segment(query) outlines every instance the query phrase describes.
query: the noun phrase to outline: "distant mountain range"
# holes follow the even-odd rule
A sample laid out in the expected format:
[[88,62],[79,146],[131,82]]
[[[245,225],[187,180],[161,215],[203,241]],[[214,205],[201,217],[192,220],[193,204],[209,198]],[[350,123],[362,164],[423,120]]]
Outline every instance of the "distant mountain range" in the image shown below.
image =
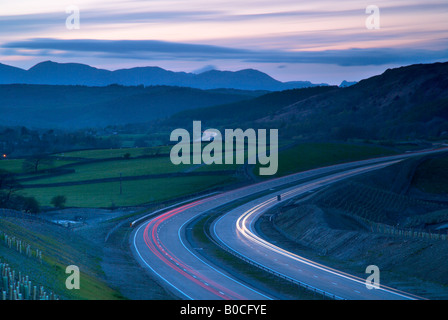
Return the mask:
[[130,86],[155,86],[160,85],[188,87],[202,89],[230,88],[244,90],[259,90],[278,91],[290,89],[328,85],[326,84],[314,84],[308,81],[301,81],[281,82],[262,72],[252,69],[247,69],[234,72],[228,71],[209,70],[199,74],[169,71],[158,67],[140,67],[111,71],[92,67],[88,65],[76,63],[58,63],[50,61],[44,61],[27,70],[2,64],[0,64],[0,84],[28,84],[63,85],[105,86],[115,84]]
[[[268,90],[202,89],[174,86],[141,86],[105,85],[95,87],[75,85],[0,84],[0,126],[25,126],[29,127],[77,129],[141,123],[150,130],[161,132],[173,128],[188,128],[194,120],[202,120],[204,127],[225,128],[277,128],[281,136],[310,138],[323,140],[334,139],[371,139],[384,140],[393,139],[448,138],[448,63],[421,64],[386,70],[384,73],[361,81],[340,86],[321,86],[272,92]],[[35,80],[44,81],[45,78],[63,77],[68,82],[71,78],[82,79],[85,85],[91,79],[101,79],[95,76],[87,76],[89,72],[110,75],[109,71],[103,71],[86,66],[44,63],[22,73],[36,74]],[[201,75],[211,84],[215,78],[215,86],[219,82],[213,74],[230,76],[252,74],[252,71],[231,73],[210,71]],[[17,69],[2,65],[0,75],[18,76]],[[251,82],[242,76],[239,83]],[[157,68],[161,75],[167,72]],[[42,72],[43,67],[48,73]],[[39,74],[44,78],[38,79]]]

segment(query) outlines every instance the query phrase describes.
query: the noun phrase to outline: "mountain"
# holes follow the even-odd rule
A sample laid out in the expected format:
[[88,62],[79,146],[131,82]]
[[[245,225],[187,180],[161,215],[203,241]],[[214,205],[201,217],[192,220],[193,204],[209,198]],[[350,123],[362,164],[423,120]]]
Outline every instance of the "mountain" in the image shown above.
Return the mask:
[[[245,90],[258,90],[279,91],[296,88],[301,88],[319,86],[318,84],[312,84],[311,82],[307,81],[281,82],[274,79],[266,74],[254,69],[246,69],[235,72],[212,70],[201,73],[191,78],[187,86],[204,89],[221,88],[227,88],[232,87]],[[324,86],[328,84],[320,84]]]
[[[153,122],[151,126],[157,131],[157,126],[177,128],[188,128],[194,120],[202,120],[207,127],[236,128],[277,128],[282,136],[327,140],[367,139],[387,140],[392,139],[439,139],[448,137],[448,63],[421,64],[386,70],[383,74],[366,79],[348,87],[332,86],[320,86],[271,92],[233,89],[202,89],[173,86],[137,86],[103,85],[112,79],[110,72],[83,65],[69,64],[55,64],[50,62],[37,65],[26,72],[41,76],[40,81],[48,81],[57,77],[58,81],[71,81],[70,75],[82,76],[84,82],[94,82],[99,86],[93,87],[77,85],[32,85],[28,84],[0,85],[0,127],[13,125],[46,128],[65,128],[70,129]],[[258,78],[261,86],[274,86],[273,79],[254,70],[244,70],[237,72],[223,72],[210,70],[197,75],[171,72],[158,68],[135,68],[114,73],[124,79],[128,76],[137,83],[134,74],[146,79],[149,75],[172,82],[177,76],[192,85],[197,82],[209,82],[209,87],[218,86],[232,80],[239,86]],[[19,80],[24,76],[21,70],[0,64],[0,71]]]
[[356,81],[351,82],[349,81],[344,80],[344,82],[343,80],[339,86],[340,87],[348,87],[353,85],[357,83]]
[[0,84],[27,84],[105,86],[115,84],[130,86],[142,85],[147,86],[154,86],[159,85],[189,87],[200,89],[230,88],[244,90],[258,90],[277,91],[295,88],[311,87],[316,85],[308,81],[281,82],[260,71],[249,69],[234,72],[228,71],[209,70],[199,74],[169,71],[158,67],[141,67],[111,71],[92,67],[84,64],[74,63],[58,63],[50,61],[44,61],[27,70],[12,67],[0,64]]
[[182,87],[158,86],[145,87],[141,86],[127,86],[113,85],[101,87],[93,87],[81,86],[12,84],[14,85],[0,85],[0,126],[24,126],[36,128],[80,129],[90,127],[104,127],[110,125],[121,125],[137,123],[144,123],[165,118],[179,111],[215,105],[223,103],[231,103],[239,101],[248,100],[267,92],[265,91],[244,91],[232,89],[224,89],[204,90]]
[[26,73],[25,80],[21,83],[30,84],[61,85],[77,85],[100,86],[104,86],[110,84],[109,82],[110,72],[105,70],[98,69],[87,65],[74,63],[69,63],[61,64],[47,61],[38,64],[29,69]]
[[15,83],[19,83],[23,81],[24,81],[27,72],[25,70],[3,64],[0,63],[0,84]]
[[187,125],[193,118],[204,121],[209,124],[223,127],[235,125],[246,127],[278,128],[280,136],[298,136],[316,139],[379,139],[383,140],[394,139],[417,139],[448,138],[448,62],[443,63],[421,64],[386,70],[383,74],[366,79],[347,87],[334,86],[299,89],[270,93],[248,101],[226,104],[175,114],[164,122],[180,126]]

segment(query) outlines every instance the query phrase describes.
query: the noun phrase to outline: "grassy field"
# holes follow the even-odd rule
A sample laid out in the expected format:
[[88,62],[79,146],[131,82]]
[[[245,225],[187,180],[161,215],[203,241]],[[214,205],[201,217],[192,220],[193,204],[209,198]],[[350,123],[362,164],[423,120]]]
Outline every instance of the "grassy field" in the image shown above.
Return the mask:
[[[223,175],[216,172],[220,170],[226,170],[237,171],[241,165],[234,164],[230,165],[172,165],[169,156],[170,146],[161,147],[120,149],[84,150],[52,155],[55,160],[51,164],[52,168],[68,169],[67,173],[57,174],[45,171],[43,166],[36,174],[23,175],[22,164],[24,159],[0,160],[0,169],[22,174],[18,177],[19,181],[24,187],[20,192],[22,195],[35,197],[41,206],[46,207],[51,206],[51,200],[54,196],[61,195],[65,196],[67,200],[65,205],[69,207],[96,207],[109,208],[119,206],[132,206],[153,202],[164,201],[218,187],[226,186],[238,181],[237,176],[230,174]],[[294,146],[279,152],[279,165],[278,176],[332,164],[363,159],[376,156],[394,154],[392,150],[384,147],[369,145],[334,143],[307,143]],[[154,177],[150,178],[149,175],[170,174],[182,172],[183,176]],[[199,176],[190,174],[190,172],[206,174]],[[62,183],[67,185],[52,186],[56,183]],[[98,180],[93,183],[87,183],[88,180]],[[121,182],[121,195],[120,192],[120,176],[123,178]],[[100,181],[103,179],[113,179],[109,181]],[[259,173],[256,165],[255,174]],[[125,154],[130,154],[126,159]]]
[[[389,148],[373,145],[348,144],[342,143],[303,143],[279,152],[278,160],[279,164],[276,176],[281,176],[292,173],[334,164],[371,158],[372,157],[392,155],[397,153]],[[258,174],[260,165],[256,165],[254,173]]]
[[[0,160],[0,170],[4,170],[13,173],[17,174],[20,173],[24,173],[23,168],[24,159],[9,159],[5,160]],[[40,166],[39,167],[40,170],[44,170],[53,169],[63,166],[75,163],[77,162],[63,159],[56,159],[50,163],[44,163]]]
[[67,182],[72,182],[88,180],[110,178],[119,178],[121,173],[123,177],[131,177],[154,174],[180,172],[190,167],[189,165],[173,165],[170,161],[169,157],[158,157],[156,158],[140,158],[124,160],[107,161],[103,161],[91,163],[82,163],[82,162],[66,167],[75,170],[75,172],[57,176],[50,177],[24,182],[24,184],[43,184]]
[[51,206],[50,202],[53,197],[57,195],[64,195],[67,199],[66,206],[71,207],[99,207],[106,208],[118,206],[130,206],[139,205],[147,203],[167,200],[206,190],[215,187],[226,185],[236,181],[234,177],[221,175],[212,175],[208,176],[194,176],[163,178],[139,180],[127,181],[122,181],[122,194],[120,194],[120,181],[114,182],[76,185],[60,187],[45,187],[39,188],[23,189],[21,193],[28,196],[34,196],[42,206]]
[[[65,205],[69,207],[99,207],[106,208],[120,206],[130,206],[167,200],[199,192],[216,187],[227,185],[238,180],[232,175],[221,175],[214,172],[221,170],[236,170],[239,165],[215,165],[207,166],[172,164],[169,156],[170,146],[161,147],[118,149],[85,150],[49,155],[53,160],[49,166],[40,165],[38,173],[24,173],[22,166],[24,159],[0,160],[0,169],[21,175],[16,177],[23,188],[19,193],[23,195],[35,197],[41,206],[46,207],[51,206],[51,199],[57,195],[64,195],[67,200]],[[187,172],[184,176],[160,177],[149,178],[150,175],[170,174]],[[210,175],[199,176],[187,173],[191,171],[209,171]],[[50,169],[57,169],[67,169],[66,173],[53,173]],[[56,183],[67,184],[63,186],[51,186]],[[94,183],[88,183],[89,180],[101,180]],[[114,179],[111,181],[100,181],[103,179]],[[36,184],[40,187],[31,187]]]
[[125,154],[128,154],[132,157],[130,158],[151,155],[160,154],[164,154],[169,153],[170,149],[168,146],[160,146],[162,147],[140,148],[133,148],[111,149],[101,149],[89,150],[75,151],[63,153],[56,154],[56,156],[62,159],[65,157],[81,158],[88,159],[102,159],[117,158],[124,157]]

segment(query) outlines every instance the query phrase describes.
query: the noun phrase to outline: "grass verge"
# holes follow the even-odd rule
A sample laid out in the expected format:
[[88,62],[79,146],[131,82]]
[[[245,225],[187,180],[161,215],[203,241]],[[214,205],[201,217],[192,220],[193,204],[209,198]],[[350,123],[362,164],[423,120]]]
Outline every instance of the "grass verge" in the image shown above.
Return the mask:
[[[368,145],[341,143],[303,143],[279,152],[278,159],[278,170],[275,176],[282,176],[288,174],[341,163],[366,159],[374,157],[392,155],[398,153],[389,148],[373,145]],[[260,166],[258,163],[254,168],[254,173],[258,175]]]
[[[18,271],[29,276],[33,283],[42,285],[49,291],[55,292],[61,299],[80,300],[110,300],[123,299],[122,295],[117,291],[109,287],[104,279],[100,265],[102,249],[79,237],[67,230],[32,219],[3,217],[0,221],[0,229],[9,235],[31,244],[32,248],[42,250],[42,264],[37,258],[29,257],[12,248],[8,248],[2,243],[0,244],[1,250],[0,257]],[[80,290],[68,290],[64,284],[69,274],[64,273],[68,265],[75,265],[79,267],[80,273]]]

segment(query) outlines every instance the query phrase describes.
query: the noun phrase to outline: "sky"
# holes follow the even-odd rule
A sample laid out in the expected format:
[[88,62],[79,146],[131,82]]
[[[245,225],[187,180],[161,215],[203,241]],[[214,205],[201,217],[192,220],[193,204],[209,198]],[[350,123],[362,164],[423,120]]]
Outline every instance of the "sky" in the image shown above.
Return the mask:
[[0,0],[0,63],[27,69],[42,61],[85,63],[95,67],[111,70],[141,66],[158,66],[171,71],[200,72],[212,69],[233,71],[250,68],[262,71],[281,81],[311,81],[315,83],[339,84],[343,80],[358,81],[383,72],[387,69],[405,65],[448,61],[448,0],[371,0],[367,1],[351,0],[275,0],[88,0]]

